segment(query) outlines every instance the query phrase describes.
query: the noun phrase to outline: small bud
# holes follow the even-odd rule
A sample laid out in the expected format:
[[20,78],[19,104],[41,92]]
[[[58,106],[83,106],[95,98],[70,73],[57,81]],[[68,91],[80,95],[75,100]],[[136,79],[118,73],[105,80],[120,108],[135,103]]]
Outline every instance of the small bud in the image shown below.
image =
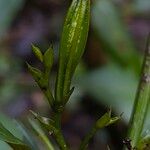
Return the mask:
[[54,53],[52,48],[50,47],[44,54],[43,59],[43,63],[46,69],[50,71],[54,61]]
[[42,75],[42,72],[38,69],[33,67],[27,63],[26,63],[29,71],[32,75],[36,82],[37,82],[41,79]]
[[35,56],[42,62],[43,62],[43,55],[40,49],[32,44],[32,50]]
[[53,120],[45,117],[43,117],[39,115],[35,112],[31,110],[30,111],[35,118],[39,120],[39,121],[44,123],[45,124],[50,125],[48,124],[53,124],[55,122]]
[[44,117],[41,116],[34,112],[35,111],[30,110],[30,111],[32,114],[39,122],[43,127],[47,129],[51,132],[54,130],[55,130],[55,128],[53,124],[54,124],[54,121],[51,119]]
[[96,123],[96,127],[100,129],[108,126],[115,123],[116,122],[120,119],[120,115],[119,117],[111,117],[111,110],[110,110],[102,116]]
[[100,129],[101,128],[102,128],[106,127],[109,122],[110,118],[109,114],[107,113],[106,113],[99,119],[98,120],[96,123],[96,127]]

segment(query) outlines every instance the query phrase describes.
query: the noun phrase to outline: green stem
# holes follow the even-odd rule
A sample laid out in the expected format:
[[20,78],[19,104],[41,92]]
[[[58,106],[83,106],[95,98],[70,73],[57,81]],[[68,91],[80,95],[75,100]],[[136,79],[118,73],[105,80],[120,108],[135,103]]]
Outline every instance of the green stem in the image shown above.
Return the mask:
[[44,136],[41,136],[41,138],[44,142],[47,147],[48,150],[54,150],[54,149],[48,138]]
[[52,94],[50,88],[45,88],[47,89],[41,89],[43,92],[48,101],[51,107],[53,105],[54,99]]
[[63,150],[68,150],[67,144],[66,143],[64,139],[64,137],[62,133],[61,126],[61,113],[59,113],[55,112],[54,117],[55,118],[53,118],[55,122],[54,127],[55,125],[56,130],[54,130],[54,135],[60,149]]
[[141,79],[138,87],[137,94],[135,100],[134,108],[132,114],[130,122],[129,137],[132,141],[132,145],[133,147],[137,146],[138,143],[141,136],[141,133],[143,129],[143,126],[147,112],[148,108],[148,106],[150,99],[150,53],[149,42],[150,38],[148,38],[149,40],[147,42],[146,50],[143,64],[142,71]]
[[54,101],[54,97],[53,97],[49,83],[50,78],[49,80],[49,78],[50,70],[48,70],[46,69],[43,75],[44,80],[45,84],[45,87],[44,88],[40,87],[48,101],[50,105],[51,106],[52,106]]
[[96,133],[98,129],[94,126],[93,127],[90,132],[86,135],[83,141],[81,142],[79,150],[87,150],[87,145],[88,147],[89,142],[93,137]]

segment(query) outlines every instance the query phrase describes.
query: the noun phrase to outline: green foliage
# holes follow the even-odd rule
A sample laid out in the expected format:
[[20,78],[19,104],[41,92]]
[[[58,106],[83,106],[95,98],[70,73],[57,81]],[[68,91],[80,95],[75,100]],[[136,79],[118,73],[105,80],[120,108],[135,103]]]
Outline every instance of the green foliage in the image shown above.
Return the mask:
[[111,125],[112,124],[116,123],[120,118],[121,117],[111,117],[111,110],[108,111],[108,112],[104,114],[101,118],[97,120],[93,127],[90,131],[85,137],[81,143],[80,148],[79,150],[86,150],[88,146],[88,144],[91,139],[99,129],[101,129]]
[[28,144],[30,148],[31,147],[32,150],[38,150],[38,146],[34,138],[33,137],[33,136],[30,132],[25,126],[24,124],[18,121],[15,121],[15,126],[16,124],[15,128],[17,125],[17,128],[22,135],[22,139],[26,142],[27,146]]
[[[62,149],[67,150],[68,148],[65,141],[61,131],[61,123],[60,121],[61,117],[61,113],[63,112],[65,105],[69,99],[74,89],[75,88],[70,89],[72,78],[74,74],[76,68],[84,51],[85,46],[87,38],[89,26],[90,6],[90,1],[88,0],[73,0],[66,17],[64,25],[60,44],[59,53],[59,66],[58,71],[55,88],[55,96],[53,96],[52,92],[49,85],[49,81],[50,71],[52,67],[54,59],[54,54],[52,47],[49,48],[43,55],[40,49],[32,45],[33,52],[38,59],[42,62],[44,68],[42,72],[38,69],[33,67],[27,63],[28,68],[34,79],[37,83],[43,92],[47,99],[53,111],[54,115],[51,119],[46,119],[40,116],[33,112],[32,113],[37,119],[42,126],[50,132],[52,132],[61,150]],[[32,121],[32,125],[35,127],[35,126]]]
[[[74,87],[71,87],[72,79],[77,66],[84,52],[88,34],[90,14],[90,0],[73,0],[67,14],[63,28],[59,51],[59,66],[54,91],[51,90],[50,84],[50,77],[54,59],[54,51],[51,45],[44,53],[37,47],[32,44],[32,50],[37,59],[42,63],[43,67],[41,70],[34,67],[27,63],[28,69],[45,96],[52,109],[52,115],[50,119],[42,116],[32,111],[31,112],[36,120],[29,120],[30,124],[35,132],[44,143],[46,148],[50,150],[54,150],[54,147],[45,133],[45,131],[52,134],[61,150],[68,150],[69,148],[61,130],[61,116],[65,108],[65,106],[74,90]],[[130,36],[127,32],[117,12],[117,10],[111,1],[107,0],[100,0],[102,1],[97,1],[93,7],[92,18],[93,25],[99,38],[103,41],[103,45],[109,52],[114,61],[121,66],[134,70],[134,74],[137,75],[140,69],[140,55],[136,51]],[[99,75],[105,79],[101,78],[101,82],[94,77],[95,80],[90,83],[89,79],[85,87],[89,88],[89,83],[90,85],[89,93],[94,93],[94,97],[101,97],[106,103],[114,105],[117,98],[117,108],[118,106],[122,112],[125,107],[121,108],[122,98],[125,100],[132,98],[134,91],[132,87],[136,85],[137,77],[127,73],[127,78],[131,80],[125,80],[126,74],[124,76],[119,74],[124,74],[124,70],[120,69],[115,70],[116,64],[112,71],[110,67],[104,69]],[[147,145],[149,144],[149,139],[143,139],[139,142],[148,106],[149,95],[149,50],[147,55],[148,66],[144,72],[148,73],[148,77],[142,85],[145,88],[142,92],[138,90],[137,99],[141,102],[137,102],[133,114],[133,121],[131,132],[136,134],[130,134],[134,146],[137,146],[138,150],[147,149]],[[31,150],[38,149],[39,147],[34,146],[34,142],[30,138],[25,128],[19,125],[24,138],[30,146],[28,146],[21,140],[10,132],[0,123],[0,140],[2,140],[9,144],[14,150]],[[106,127],[117,122],[121,117],[111,117],[111,111],[109,111],[96,121],[89,133],[85,137],[81,143],[79,150],[86,150],[90,140],[98,130]],[[107,94],[109,88],[113,88],[111,90],[113,96],[109,97]],[[110,83],[114,77],[113,84],[116,80],[116,87]],[[135,126],[135,120],[139,124]],[[127,96],[129,91],[131,92],[129,96]],[[108,77],[104,76],[108,74]],[[123,92],[127,90],[127,93]],[[102,85],[103,83],[106,87]],[[120,87],[122,85],[122,90]],[[92,85],[93,89],[91,90]],[[137,129],[137,127],[141,128]]]
[[56,128],[54,126],[54,120],[44,117],[43,117],[32,111],[31,112],[33,115],[39,122],[43,127],[44,128],[48,130],[50,131],[48,132],[53,132]]
[[48,150],[54,150],[54,148],[51,143],[47,136],[39,124],[34,120],[29,119],[29,121],[32,127],[38,136],[45,144]]
[[[61,40],[59,52],[59,66],[58,71],[55,88],[55,96],[53,97],[52,93],[49,86],[49,78],[50,72],[53,62],[54,57],[53,50],[51,47],[42,55],[42,54],[39,48],[33,46],[33,51],[35,55],[43,64],[44,68],[44,72],[41,71],[33,67],[28,64],[28,68],[32,75],[35,80],[47,98],[50,104],[54,114],[51,119],[46,118],[39,115],[32,111],[31,111],[34,116],[38,121],[42,127],[46,129],[48,132],[52,132],[61,150],[67,150],[68,148],[65,141],[61,131],[61,124],[60,120],[61,118],[61,114],[64,109],[65,105],[69,99],[71,95],[75,88],[70,88],[73,75],[81,57],[84,51],[85,46],[87,38],[89,25],[90,9],[90,0],[73,0],[68,12],[64,25]],[[102,118],[97,121],[93,129],[91,130],[90,135],[85,138],[85,142],[81,143],[80,149],[84,149],[88,143],[90,139],[95,133],[99,129],[108,126],[116,122],[120,118],[118,117],[111,118],[111,112],[105,114]],[[37,128],[35,124],[32,121],[31,123],[34,128]],[[52,94],[49,98],[46,91]],[[43,135],[40,131],[38,133]]]
[[[54,59],[50,60],[50,63],[46,63],[46,64],[44,62],[44,68],[45,66],[44,71],[45,72],[43,72],[38,69],[33,67],[27,63],[28,69],[32,75],[34,79],[39,86],[41,90],[42,90],[48,101],[50,105],[53,105],[54,100],[52,94],[52,93],[49,86],[49,81],[50,71],[52,64],[53,60]],[[46,52],[48,55],[49,57],[49,54],[52,55],[50,56],[54,56],[50,53],[49,52],[49,48]],[[42,61],[45,62],[45,60],[48,58],[46,57],[43,58],[46,59]]]
[[100,129],[108,126],[115,123],[116,122],[121,118],[119,117],[111,117],[111,109],[110,111],[104,114],[96,123],[96,128]]
[[14,150],[30,150],[30,148],[23,142],[12,134],[4,127],[2,123],[0,123],[0,140],[2,140],[9,144]]
[[[128,121],[131,114],[132,107],[134,104],[134,99],[136,92],[135,90],[137,86],[137,82],[138,80],[136,76],[129,70],[125,70],[115,65],[110,64],[99,70],[95,70],[95,71],[87,75],[81,77],[79,81],[81,86],[81,88],[85,90],[99,101],[100,100],[105,104],[112,106],[115,110],[118,110],[118,113],[124,112],[123,118],[127,121]],[[137,90],[137,96],[135,104],[134,112],[133,114],[136,119],[134,119],[134,126],[133,123],[131,129],[132,131],[132,137],[130,136],[132,140],[133,146],[137,145],[138,144],[134,144],[134,138],[138,141],[140,140],[135,138],[137,137],[140,138],[145,131],[150,129],[149,128],[149,118],[150,113],[149,100],[150,93],[149,88],[149,65],[149,51],[148,49],[145,55],[146,59],[144,59],[144,63],[143,67],[145,67],[143,75],[141,77],[142,84],[140,84],[140,88],[141,92]],[[147,119],[146,117],[147,114]]]
[[[29,132],[24,126],[24,125],[17,121],[13,120],[7,116],[5,115],[1,112],[0,113],[0,122],[2,122],[2,124],[7,131],[8,131],[14,136],[18,139],[25,142],[27,146],[28,145],[32,149],[34,150],[35,149],[37,149],[37,148],[34,142],[32,141],[34,141],[33,138]],[[12,150],[12,148],[5,142],[0,142],[0,148],[3,150]],[[34,147],[34,149],[33,149],[32,147]]]

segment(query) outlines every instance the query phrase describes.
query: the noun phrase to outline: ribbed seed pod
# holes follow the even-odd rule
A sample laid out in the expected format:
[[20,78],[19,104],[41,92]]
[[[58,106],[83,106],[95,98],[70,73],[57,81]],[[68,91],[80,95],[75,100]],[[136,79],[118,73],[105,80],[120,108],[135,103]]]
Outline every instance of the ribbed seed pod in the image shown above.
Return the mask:
[[86,44],[89,26],[90,10],[90,1],[88,0],[73,0],[73,1],[70,7],[67,15],[66,18],[63,29],[61,40],[59,52],[59,67],[56,85],[55,95],[56,101],[61,102],[63,101],[64,103],[68,100],[64,99],[70,95],[70,88],[71,80],[72,78],[77,65],[84,51],[85,46]]

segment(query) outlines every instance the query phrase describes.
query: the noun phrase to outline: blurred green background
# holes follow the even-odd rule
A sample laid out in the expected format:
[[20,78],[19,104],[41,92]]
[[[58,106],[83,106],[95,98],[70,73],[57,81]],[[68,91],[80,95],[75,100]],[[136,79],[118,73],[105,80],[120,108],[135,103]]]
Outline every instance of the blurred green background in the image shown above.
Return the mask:
[[[110,106],[115,114],[123,114],[122,120],[118,124],[103,130],[96,135],[89,145],[89,149],[94,150],[105,150],[108,144],[112,150],[120,150],[123,146],[122,141],[125,137],[127,131],[129,118],[132,110],[138,82],[140,75],[141,65],[147,36],[150,31],[150,0],[91,0],[91,20],[88,40],[83,58],[76,71],[73,83],[76,88],[71,98],[63,115],[62,121],[64,134],[69,143],[72,150],[76,150],[82,138],[88,131],[96,119],[98,119]],[[53,68],[51,85],[53,88],[56,75],[58,63],[58,55],[59,43],[65,14],[72,0],[0,0],[0,121],[12,132],[17,136],[23,138],[23,133],[14,119],[24,123],[28,131],[32,130],[27,120],[30,115],[29,110],[31,109],[39,113],[44,116],[51,116],[51,111],[47,103],[43,100],[44,98],[41,92],[34,82],[31,76],[27,71],[25,63],[27,61],[35,66],[40,66],[39,62],[36,60],[31,51],[31,42],[38,46],[44,51],[48,48],[51,43],[54,45],[55,57],[55,63]],[[150,108],[143,131],[143,136],[150,132]],[[9,150],[8,145],[0,141],[0,150]],[[39,140],[35,136],[34,140]],[[42,144],[38,144],[43,149]]]

